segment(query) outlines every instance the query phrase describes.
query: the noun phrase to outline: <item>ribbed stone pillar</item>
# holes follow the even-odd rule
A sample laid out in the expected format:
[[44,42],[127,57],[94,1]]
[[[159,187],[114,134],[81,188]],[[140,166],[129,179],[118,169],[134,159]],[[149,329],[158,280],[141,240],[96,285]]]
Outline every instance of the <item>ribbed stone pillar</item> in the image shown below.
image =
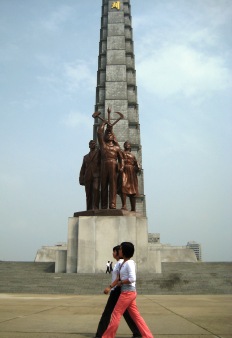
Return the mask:
[[[132,147],[132,152],[136,157],[138,161],[142,164],[142,149],[140,137],[139,110],[137,100],[137,93],[135,63],[131,10],[130,1],[120,1],[102,0],[102,7],[101,25],[100,36],[97,82],[95,111],[100,111],[103,118],[108,119],[107,110],[108,106],[112,110],[111,117],[112,122],[116,120],[119,116],[114,112],[120,112],[124,115],[124,119],[119,121],[114,127],[114,132],[122,149],[125,141],[129,140]],[[143,172],[138,176],[139,190],[140,195],[137,199],[136,211],[146,217],[146,207],[144,191],[144,174]],[[95,119],[93,137],[97,141],[97,136],[96,132],[101,119]],[[117,208],[121,208],[121,202],[119,198],[117,201]]]

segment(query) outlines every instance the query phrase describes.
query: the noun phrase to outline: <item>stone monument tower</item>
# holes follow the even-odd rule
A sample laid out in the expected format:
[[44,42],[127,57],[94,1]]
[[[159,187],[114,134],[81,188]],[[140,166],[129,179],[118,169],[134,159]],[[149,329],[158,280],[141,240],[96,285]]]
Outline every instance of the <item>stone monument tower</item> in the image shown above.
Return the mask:
[[[109,169],[115,160],[112,154],[121,153],[125,141],[129,141],[131,147],[129,156],[124,146],[123,161],[120,172],[120,161],[114,166],[115,170],[108,190],[111,201],[115,202],[115,194],[126,194],[123,189],[115,192],[115,188],[120,187],[118,183],[119,172],[123,175],[126,171],[125,167],[129,157],[136,157],[138,162],[142,163],[142,150],[140,136],[139,113],[138,109],[135,65],[133,41],[131,11],[130,0],[118,1],[102,0],[102,9],[96,95],[96,101],[93,115],[94,119],[93,139],[90,143],[93,151],[83,157],[92,164],[99,154],[100,162],[96,161],[96,168],[101,167],[98,174],[94,176],[97,183],[92,191],[98,196],[100,189],[95,189],[99,184],[98,177],[101,184],[101,192],[105,192],[103,184],[112,173]],[[196,257],[191,249],[175,247],[160,244],[154,245],[148,242],[148,227],[144,191],[143,170],[136,181],[136,188],[140,193],[129,193],[129,197],[134,194],[136,198],[136,211],[127,207],[121,209],[123,198],[116,203],[109,203],[108,208],[102,202],[100,210],[96,204],[87,203],[87,211],[78,211],[74,213],[73,217],[69,217],[68,228],[67,248],[61,247],[59,251],[55,248],[56,253],[56,272],[79,273],[96,273],[105,272],[106,263],[111,257],[113,247],[121,242],[128,241],[134,243],[135,249],[134,259],[138,272],[161,273],[161,261],[194,261]],[[91,200],[87,191],[89,186],[84,179],[80,184],[85,185],[87,202]],[[109,134],[114,134],[115,138],[109,140]],[[100,152],[95,146],[99,141]],[[101,194],[101,203],[106,194]],[[104,171],[107,167],[109,171]],[[107,162],[111,162],[109,166]]]
[[[114,126],[114,132],[122,149],[124,141],[129,140],[132,152],[142,166],[142,151],[140,135],[139,114],[137,99],[136,74],[133,41],[133,36],[131,12],[130,0],[124,1],[120,1],[102,0],[102,9],[99,50],[97,81],[95,111],[101,112],[101,117],[108,119],[107,108],[111,108],[111,115],[110,117],[112,122],[119,117],[115,112],[123,113],[124,119]],[[138,185],[139,195],[136,199],[136,211],[146,217],[146,208],[144,192],[144,180],[143,169],[138,177]],[[97,117],[94,124],[93,138],[97,142],[97,129],[100,121]],[[117,200],[117,207],[121,206],[121,201]]]
[[[145,203],[144,190],[143,171],[138,177],[138,185],[136,178],[136,192],[129,193],[132,212],[127,210],[125,203],[123,208],[120,200],[115,203],[115,191],[121,186],[121,197],[127,193],[123,190],[126,186],[118,184],[118,172],[125,173],[126,164],[132,166],[128,159],[135,156],[138,172],[140,168],[137,162],[142,163],[142,155],[137,97],[136,77],[134,55],[130,0],[122,1],[102,0],[102,9],[96,96],[96,100],[94,112],[93,143],[99,142],[101,162],[100,178],[101,184],[101,210],[95,207],[89,208],[85,211],[75,212],[73,216],[69,218],[68,227],[68,236],[66,258],[56,259],[57,271],[61,271],[59,261],[66,263],[66,273],[97,273],[105,271],[105,265],[112,255],[112,247],[125,241],[134,242],[135,250],[134,258],[138,272],[161,272],[160,252],[149,249],[148,240],[148,228]],[[109,193],[110,199],[109,210],[104,202],[107,191],[105,186],[109,177]],[[129,141],[131,147],[122,153],[122,149],[125,141]],[[132,195],[136,196],[136,211],[132,208],[134,202]],[[94,156],[92,155],[90,162],[92,165]],[[120,170],[120,157],[123,158]],[[116,164],[116,154],[119,162]],[[62,252],[58,252],[58,256],[61,256]],[[131,153],[125,154],[127,150]],[[133,187],[131,182],[129,188]],[[87,187],[87,180],[84,186]]]

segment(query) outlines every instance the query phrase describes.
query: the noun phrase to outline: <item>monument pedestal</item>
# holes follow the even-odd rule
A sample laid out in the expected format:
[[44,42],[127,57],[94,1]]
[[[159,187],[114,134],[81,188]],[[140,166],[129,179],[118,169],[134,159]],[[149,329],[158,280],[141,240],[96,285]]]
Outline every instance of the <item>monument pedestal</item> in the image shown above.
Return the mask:
[[133,258],[136,263],[137,272],[144,272],[161,273],[161,266],[160,255],[156,251],[156,255],[148,249],[148,231],[147,218],[128,212],[128,216],[101,216],[86,216],[70,217],[68,224],[67,262],[66,273],[101,273],[106,271],[106,265],[107,261],[113,261],[112,252],[113,247],[125,241],[132,242],[135,246],[135,253]]

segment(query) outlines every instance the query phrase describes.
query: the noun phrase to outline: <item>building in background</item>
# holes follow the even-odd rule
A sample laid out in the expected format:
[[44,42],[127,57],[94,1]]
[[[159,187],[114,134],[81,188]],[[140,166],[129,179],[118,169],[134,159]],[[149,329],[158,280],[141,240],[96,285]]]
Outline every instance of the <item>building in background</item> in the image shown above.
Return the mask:
[[194,241],[189,241],[187,244],[187,248],[189,248],[193,250],[196,256],[198,261],[201,261],[202,260],[201,251],[201,244],[198,243]]
[[148,233],[148,243],[160,243],[160,234],[158,233]]

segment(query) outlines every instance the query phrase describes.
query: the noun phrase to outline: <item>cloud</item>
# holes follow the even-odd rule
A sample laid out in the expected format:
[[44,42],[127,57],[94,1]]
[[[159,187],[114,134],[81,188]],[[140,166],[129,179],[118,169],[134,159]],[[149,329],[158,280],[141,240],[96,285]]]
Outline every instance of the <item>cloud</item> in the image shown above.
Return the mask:
[[91,69],[91,64],[83,60],[78,60],[72,63],[68,63],[64,65],[64,73],[66,80],[66,84],[70,92],[76,91],[76,90],[81,88],[85,88],[85,90],[91,89],[96,86],[96,76]]
[[50,32],[57,32],[62,24],[66,22],[69,18],[72,13],[72,8],[67,6],[61,6],[55,11],[46,19],[42,21],[41,26],[46,30]]
[[207,47],[216,46],[218,42],[218,38],[216,32],[211,31],[208,27],[204,27],[201,29],[197,29],[190,34],[187,33],[185,39],[188,43],[195,44],[201,48],[202,47],[206,48]]
[[39,55],[37,59],[40,63],[46,70],[46,75],[42,74],[37,76],[37,81],[45,85],[56,92],[62,89],[63,93],[65,92],[72,95],[75,93],[82,91],[86,92],[90,90],[92,91],[92,88],[96,87],[96,77],[91,67],[91,62],[83,60],[78,60],[73,62],[67,63],[68,62],[61,63],[52,58],[46,57],[44,54],[43,56]]
[[64,117],[61,122],[67,127],[70,128],[75,128],[80,127],[85,128],[83,127],[91,128],[92,130],[93,119],[89,116],[84,115],[82,112],[78,112],[72,111]]
[[[136,65],[139,82],[149,93],[155,94],[162,98],[165,98],[176,94],[195,99],[197,95],[200,102],[207,96],[214,94],[217,91],[222,91],[232,87],[231,60],[231,17],[232,9],[231,2],[226,0],[219,1],[211,0],[201,1],[197,0],[193,3],[180,0],[178,6],[169,1],[161,5],[153,3],[150,13],[140,13],[134,18],[136,35],[138,34],[136,57],[137,61]],[[156,20],[151,20],[151,15],[156,16]]]
[[46,85],[47,89],[51,89],[57,92],[57,91],[59,92],[63,85],[61,77],[58,76],[58,74],[49,74],[47,75],[41,75],[37,76],[37,81],[44,86]]
[[166,45],[155,51],[147,57],[140,60],[137,66],[137,73],[140,84],[149,92],[157,95],[162,98],[177,94],[187,97],[194,97],[200,95],[211,94],[215,91],[219,91],[224,90],[232,85],[230,70],[227,69],[222,58],[206,54],[193,48],[184,45],[170,44],[171,45]]

